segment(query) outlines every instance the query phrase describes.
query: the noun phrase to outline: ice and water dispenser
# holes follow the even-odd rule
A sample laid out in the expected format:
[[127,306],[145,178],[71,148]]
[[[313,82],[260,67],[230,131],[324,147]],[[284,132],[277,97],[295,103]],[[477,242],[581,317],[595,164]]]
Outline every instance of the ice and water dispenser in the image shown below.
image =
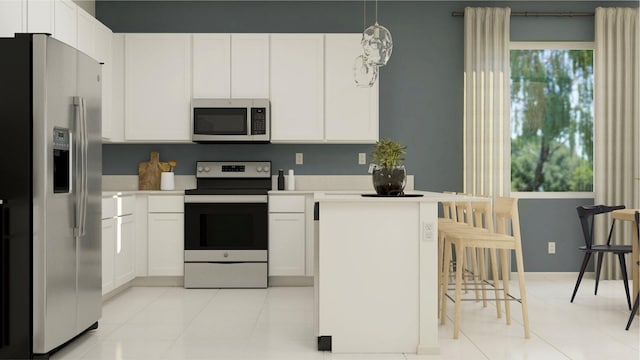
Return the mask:
[[53,135],[53,187],[54,193],[69,193],[70,191],[71,168],[70,163],[70,136],[69,129],[55,127]]

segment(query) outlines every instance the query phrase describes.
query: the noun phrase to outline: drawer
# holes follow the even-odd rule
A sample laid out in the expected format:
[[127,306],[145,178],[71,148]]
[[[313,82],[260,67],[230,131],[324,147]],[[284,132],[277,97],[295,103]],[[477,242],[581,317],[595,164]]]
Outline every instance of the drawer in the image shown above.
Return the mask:
[[116,216],[116,198],[112,197],[106,197],[102,198],[102,219],[112,218],[112,217]]
[[280,212],[291,213],[305,213],[305,195],[274,195],[269,197],[269,212],[276,213]]
[[165,196],[149,196],[148,201],[148,213],[184,213],[184,196],[173,196],[167,195]]
[[126,196],[122,197],[118,197],[116,200],[117,205],[116,210],[117,216],[128,215],[133,214],[135,211],[135,196]]
[[258,263],[184,263],[184,288],[267,288],[267,262],[260,262]]

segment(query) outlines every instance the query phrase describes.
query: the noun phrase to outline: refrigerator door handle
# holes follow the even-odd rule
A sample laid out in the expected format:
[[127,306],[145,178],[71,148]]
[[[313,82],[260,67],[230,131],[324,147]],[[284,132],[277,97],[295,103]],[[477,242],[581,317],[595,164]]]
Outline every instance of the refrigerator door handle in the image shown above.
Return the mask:
[[74,232],[76,237],[84,236],[86,225],[86,216],[88,196],[87,193],[87,143],[86,116],[86,108],[84,98],[77,96],[73,99],[76,110],[76,132],[77,136],[76,159],[76,167],[79,177],[75,191],[76,199],[75,224],[75,228]]

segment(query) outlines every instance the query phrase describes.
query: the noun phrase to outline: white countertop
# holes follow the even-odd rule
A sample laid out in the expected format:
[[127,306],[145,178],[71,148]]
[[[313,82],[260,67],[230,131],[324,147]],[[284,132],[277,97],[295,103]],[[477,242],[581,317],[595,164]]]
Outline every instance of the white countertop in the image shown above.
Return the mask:
[[290,191],[285,190],[281,191],[270,191],[269,195],[274,195],[278,196],[283,195],[313,195],[315,201],[324,202],[403,202],[432,202],[455,201],[489,201],[489,198],[450,194],[445,194],[438,192],[422,191],[418,190],[410,191],[406,191],[405,194],[421,194],[421,197],[404,197],[400,196],[394,197],[363,197],[362,194],[374,194],[374,190],[345,190],[337,191],[333,190],[329,191],[325,190],[298,190]]
[[184,195],[184,190],[125,190],[121,191],[111,190],[106,191],[102,191],[102,197],[120,196],[133,195]]

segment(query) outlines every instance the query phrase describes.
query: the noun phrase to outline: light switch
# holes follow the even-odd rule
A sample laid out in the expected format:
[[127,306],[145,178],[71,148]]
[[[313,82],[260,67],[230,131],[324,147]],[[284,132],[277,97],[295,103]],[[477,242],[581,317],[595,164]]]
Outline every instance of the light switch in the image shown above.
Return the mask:
[[296,165],[300,165],[303,164],[303,153],[296,153],[296,156],[295,161]]
[[359,165],[363,165],[366,164],[366,153],[359,153],[358,156],[358,163]]

